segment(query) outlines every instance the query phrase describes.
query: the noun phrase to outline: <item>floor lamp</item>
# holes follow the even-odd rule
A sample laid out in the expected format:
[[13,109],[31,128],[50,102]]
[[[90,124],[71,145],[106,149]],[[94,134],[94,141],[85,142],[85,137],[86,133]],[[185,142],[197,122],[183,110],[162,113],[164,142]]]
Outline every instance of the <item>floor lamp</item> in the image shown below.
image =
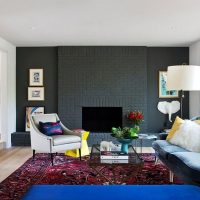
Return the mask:
[[180,95],[181,113],[181,117],[183,117],[183,111],[182,107],[184,95],[184,91],[200,91],[200,66],[188,65],[177,65],[173,66],[169,66],[167,70],[167,89],[170,90],[176,90],[180,91]]

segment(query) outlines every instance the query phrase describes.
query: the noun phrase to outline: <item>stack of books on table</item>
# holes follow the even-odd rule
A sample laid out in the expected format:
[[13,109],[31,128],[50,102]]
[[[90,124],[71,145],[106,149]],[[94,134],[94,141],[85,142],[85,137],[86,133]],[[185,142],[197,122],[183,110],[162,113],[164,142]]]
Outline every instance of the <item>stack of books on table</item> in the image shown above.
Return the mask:
[[107,159],[101,159],[101,163],[112,164],[125,163],[129,163],[129,160],[128,159],[124,160],[125,159],[119,160],[121,159],[114,160],[116,159],[109,159],[111,160]]
[[102,141],[100,145],[100,162],[103,163],[113,164],[116,163],[128,163],[129,156],[121,151],[121,144],[113,144],[112,142],[106,141]]
[[115,163],[128,163],[129,156],[128,155],[128,154],[123,153],[120,151],[101,151],[101,163],[112,163],[110,164]]

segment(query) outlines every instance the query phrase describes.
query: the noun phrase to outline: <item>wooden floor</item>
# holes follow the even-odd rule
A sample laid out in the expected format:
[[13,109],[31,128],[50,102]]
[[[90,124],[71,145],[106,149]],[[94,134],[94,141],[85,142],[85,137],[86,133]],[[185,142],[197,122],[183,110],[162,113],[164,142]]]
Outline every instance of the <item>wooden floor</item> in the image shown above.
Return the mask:
[[14,147],[16,148],[12,148],[0,150],[0,182],[3,180],[18,168],[29,158],[32,156],[32,152],[30,147]]
[[[12,148],[0,150],[0,182],[1,182],[13,172],[23,164],[26,160],[32,156],[32,151],[30,147],[15,147],[13,148]],[[150,147],[143,147],[143,153],[152,153],[155,151]],[[136,149],[138,150],[136,151],[140,153],[140,149]]]

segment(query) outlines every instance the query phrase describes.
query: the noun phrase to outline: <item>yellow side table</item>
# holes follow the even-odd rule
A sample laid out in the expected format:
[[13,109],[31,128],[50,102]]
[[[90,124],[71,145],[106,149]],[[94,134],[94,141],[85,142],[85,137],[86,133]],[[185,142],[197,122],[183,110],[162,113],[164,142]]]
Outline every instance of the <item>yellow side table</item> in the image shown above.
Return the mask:
[[[90,155],[89,148],[88,149],[87,139],[89,135],[90,132],[82,130],[81,132],[83,133],[82,140],[81,156],[83,156]],[[73,150],[67,150],[65,153],[65,155],[73,157],[79,157],[79,150],[77,149]]]

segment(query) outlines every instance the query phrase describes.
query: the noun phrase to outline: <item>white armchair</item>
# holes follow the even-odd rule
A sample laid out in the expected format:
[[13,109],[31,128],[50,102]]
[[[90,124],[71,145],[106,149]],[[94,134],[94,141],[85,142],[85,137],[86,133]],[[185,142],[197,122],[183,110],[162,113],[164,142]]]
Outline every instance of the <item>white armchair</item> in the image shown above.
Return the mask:
[[[60,120],[57,114],[41,114],[37,115],[32,115],[30,118],[30,127],[31,143],[31,147],[33,151],[33,159],[35,156],[35,151],[38,151],[46,153],[50,153],[52,165],[53,165],[53,153],[56,153],[60,151],[79,149],[80,159],[81,161],[81,155],[82,137],[82,133],[72,131],[65,127]],[[59,120],[64,134],[63,135],[47,136],[39,131],[39,122],[57,122]]]

